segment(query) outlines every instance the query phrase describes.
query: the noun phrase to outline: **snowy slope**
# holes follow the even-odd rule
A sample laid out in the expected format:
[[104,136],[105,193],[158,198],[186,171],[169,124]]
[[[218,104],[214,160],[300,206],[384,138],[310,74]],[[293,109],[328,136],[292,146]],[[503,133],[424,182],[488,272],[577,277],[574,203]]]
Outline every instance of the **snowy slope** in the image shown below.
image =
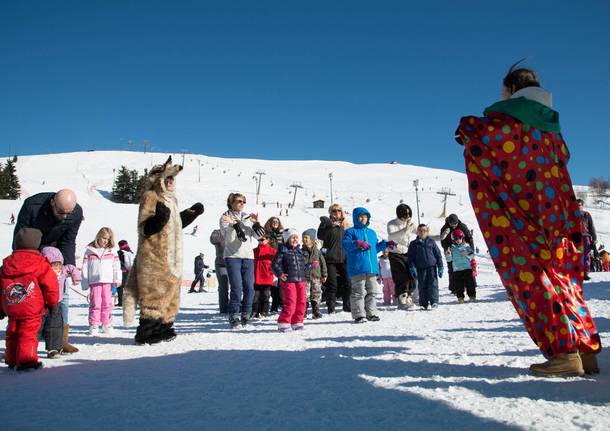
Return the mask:
[[[542,359],[507,299],[484,249],[479,257],[479,304],[456,305],[446,289],[446,279],[441,280],[441,305],[436,311],[406,312],[381,306],[381,322],[353,325],[348,314],[342,313],[307,323],[304,333],[277,334],[274,320],[257,322],[252,330],[235,333],[228,331],[225,319],[216,313],[216,293],[184,294],[174,342],[153,346],[134,346],[134,328],[120,327],[120,310],[114,311],[117,328],[112,336],[87,336],[87,306],[82,298],[72,294],[71,323],[80,353],[54,361],[46,360],[42,371],[20,375],[0,366],[0,422],[3,430],[39,429],[52,424],[67,429],[281,429],[307,430],[381,429],[609,429],[610,421],[610,357],[605,350],[598,356],[603,374],[596,377],[544,380],[527,375],[527,366]],[[437,233],[442,223],[440,188],[451,188],[456,195],[449,198],[447,211],[457,213],[470,227],[477,228],[467,195],[465,176],[461,173],[400,165],[355,165],[341,162],[233,160],[187,155],[184,172],[179,176],[179,202],[184,207],[201,200],[207,212],[197,220],[199,236],[185,235],[185,278],[192,273],[192,256],[202,250],[211,258],[213,250],[208,241],[210,231],[217,226],[229,190],[246,192],[249,210],[258,211],[263,221],[279,212],[274,202],[292,202],[288,187],[298,180],[303,187],[283,224],[301,230],[318,225],[318,217],[326,212],[310,208],[313,199],[329,199],[328,173],[332,171],[335,199],[347,209],[364,204],[373,214],[372,226],[382,235],[401,198],[415,210],[414,179],[419,179],[422,219]],[[17,167],[25,195],[71,186],[76,190],[86,218],[77,241],[80,251],[102,225],[108,225],[135,246],[136,205],[115,205],[104,197],[112,186],[112,169],[124,165],[142,170],[164,160],[168,155],[119,152],[99,152],[20,157]],[[610,334],[610,274],[596,274],[584,288],[604,342]],[[610,240],[610,220],[607,211],[591,209],[602,241]],[[254,206],[254,172],[265,170],[260,199],[270,203],[264,208]],[[3,255],[9,254],[13,227],[0,223],[0,244]],[[0,213],[7,223],[11,212],[17,213],[21,202],[2,201]],[[4,349],[6,319],[0,322],[0,351]],[[479,232],[475,229],[476,244],[485,248]],[[201,184],[198,177],[201,159]]]

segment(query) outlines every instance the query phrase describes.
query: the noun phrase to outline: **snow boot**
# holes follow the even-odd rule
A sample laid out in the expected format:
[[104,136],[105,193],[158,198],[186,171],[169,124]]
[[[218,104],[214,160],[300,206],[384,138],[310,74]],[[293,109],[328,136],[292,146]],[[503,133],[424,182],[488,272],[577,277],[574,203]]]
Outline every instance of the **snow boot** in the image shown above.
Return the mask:
[[47,358],[50,359],[59,359],[61,356],[61,352],[57,350],[49,350],[47,353]]
[[69,343],[69,326],[68,324],[64,324],[63,329],[63,343],[62,354],[70,354],[74,353],[79,352],[78,348]]
[[599,374],[600,372],[596,356],[596,354],[586,353],[580,353],[580,357],[585,374],[590,375]]
[[534,364],[529,367],[533,375],[540,377],[571,377],[584,375],[583,365],[580,357],[578,353],[562,353],[544,363],[540,364]]
[[25,371],[23,372],[36,370],[42,368],[43,368],[43,366],[42,362],[31,362],[29,363],[25,363],[20,365],[16,367],[16,371]]
[[465,303],[464,298],[458,298],[458,304],[463,304]]
[[241,328],[241,323],[239,315],[235,314],[231,314],[229,318],[229,323],[230,329],[235,330],[237,330]]
[[241,319],[241,325],[243,328],[247,328],[252,326],[251,324],[251,320],[248,314],[242,314]]
[[375,315],[370,315],[372,316],[368,316],[365,318],[369,321],[375,321],[375,322],[380,320],[380,318],[379,317]]
[[367,319],[366,317],[359,317],[354,320],[354,323],[359,324],[366,323]]
[[322,315],[320,311],[318,302],[316,301],[311,301],[312,313],[312,317],[313,319],[317,319],[322,318]]

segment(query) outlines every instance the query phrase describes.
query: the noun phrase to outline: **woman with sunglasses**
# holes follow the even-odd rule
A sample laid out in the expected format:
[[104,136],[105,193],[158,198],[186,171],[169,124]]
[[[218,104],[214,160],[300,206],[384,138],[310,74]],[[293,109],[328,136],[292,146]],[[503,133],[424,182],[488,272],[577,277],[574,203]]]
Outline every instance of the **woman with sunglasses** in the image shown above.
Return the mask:
[[326,251],[324,257],[326,261],[328,274],[325,286],[324,296],[327,304],[327,310],[329,314],[335,313],[336,301],[337,296],[342,296],[343,310],[347,312],[351,312],[350,301],[351,287],[350,280],[347,273],[346,255],[342,245],[345,229],[349,226],[345,218],[344,212],[341,206],[337,204],[332,204],[329,208],[329,217],[320,217],[321,222],[317,232],[317,238],[323,241],[323,247]]
[[264,230],[258,221],[258,214],[249,214],[243,211],[246,201],[245,196],[239,193],[230,193],[227,199],[228,210],[222,216],[220,220],[220,227],[225,241],[224,258],[230,283],[229,321],[231,329],[237,329],[250,326],[250,317],[254,293],[254,250],[258,239],[264,236]]
[[542,88],[534,71],[516,67],[518,63],[511,67],[502,84],[502,100],[485,109],[483,117],[466,116],[461,119],[455,138],[463,147],[471,201],[480,227],[492,258],[510,298],[531,337],[548,361],[530,366],[530,371],[537,376],[574,376],[599,372],[595,355],[601,350],[601,342],[593,320],[582,295],[583,267],[583,243],[579,210],[567,167],[569,152],[560,130],[559,114],[553,110],[551,94]]
[[[278,251],[283,244],[283,234],[284,228],[279,218],[277,217],[270,217],[264,225],[265,234],[269,239],[269,244]],[[270,312],[278,312],[280,307],[282,307],[281,289],[279,280],[277,280],[272,285],[270,293],[272,301]]]

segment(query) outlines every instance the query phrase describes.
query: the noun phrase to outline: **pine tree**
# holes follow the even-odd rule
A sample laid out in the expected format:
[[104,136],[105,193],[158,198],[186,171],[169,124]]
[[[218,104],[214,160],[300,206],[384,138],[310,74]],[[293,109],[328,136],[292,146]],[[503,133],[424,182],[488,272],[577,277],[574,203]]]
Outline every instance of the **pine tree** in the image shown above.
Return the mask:
[[19,181],[18,177],[16,173],[16,169],[15,164],[16,158],[7,160],[6,164],[2,170],[4,175],[7,186],[7,198],[10,199],[15,200],[19,198],[21,193]]
[[113,184],[112,197],[115,202],[124,203],[132,203],[133,192],[132,173],[133,171],[128,170],[125,166],[121,166]]
[[0,162],[0,199],[8,199],[8,190],[9,192],[8,185],[8,179],[3,166]]

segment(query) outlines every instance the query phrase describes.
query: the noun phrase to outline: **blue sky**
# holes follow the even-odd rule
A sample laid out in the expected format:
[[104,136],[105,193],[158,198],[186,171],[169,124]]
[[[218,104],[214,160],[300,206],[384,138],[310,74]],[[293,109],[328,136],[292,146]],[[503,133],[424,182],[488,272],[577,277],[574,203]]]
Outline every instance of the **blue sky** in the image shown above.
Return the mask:
[[607,152],[610,144],[610,1],[491,1],[262,1],[26,1],[0,3],[0,153],[32,154],[93,149],[123,149],[128,138],[140,143],[146,138],[154,149],[167,152],[185,150],[221,157],[346,160],[359,163],[397,160],[409,164],[463,170],[462,150],[452,139],[460,116],[479,113],[500,97],[501,80],[510,64],[523,57],[540,75],[543,86],[553,92],[566,140],[572,152],[571,171],[575,183],[586,183],[591,176],[610,177]]

